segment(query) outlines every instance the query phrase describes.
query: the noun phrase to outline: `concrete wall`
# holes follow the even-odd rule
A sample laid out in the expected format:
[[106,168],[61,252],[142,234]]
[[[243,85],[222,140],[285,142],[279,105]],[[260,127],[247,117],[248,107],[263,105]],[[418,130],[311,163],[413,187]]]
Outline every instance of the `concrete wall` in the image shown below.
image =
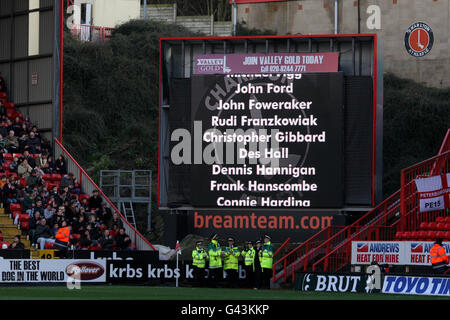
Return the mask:
[[[132,19],[139,19],[140,15],[140,0],[75,0],[74,4],[79,6],[84,3],[88,3],[92,4],[92,16],[91,25],[113,28],[120,24],[128,21]],[[76,15],[75,18],[75,24],[80,24],[80,17]]]
[[[450,87],[450,78],[448,74],[450,70],[450,0],[361,0],[361,33],[377,33],[383,46],[384,68],[385,72],[391,72],[401,77],[412,79],[432,87]],[[334,0],[297,0],[293,1],[239,4],[237,18],[240,22],[244,21],[249,28],[268,29],[275,31],[277,35],[290,34],[334,34]],[[405,33],[409,26],[416,22],[425,22],[432,28],[434,36],[434,44],[432,50],[426,56],[419,58],[411,56],[406,50],[404,44]],[[357,1],[351,0],[339,0],[338,33],[353,34],[358,32],[358,12]],[[366,22],[369,16],[366,11],[370,5],[378,5],[381,10],[381,28],[377,30],[371,30],[367,28]]]
[[[194,32],[200,32],[206,35],[213,36],[232,36],[232,25],[231,21],[220,22],[214,21],[212,16],[177,16],[177,12],[176,5],[168,4],[162,4],[160,5],[147,5],[147,10],[145,18],[156,21],[160,21],[179,24]],[[144,8],[142,5],[141,10],[141,18],[144,19]]]

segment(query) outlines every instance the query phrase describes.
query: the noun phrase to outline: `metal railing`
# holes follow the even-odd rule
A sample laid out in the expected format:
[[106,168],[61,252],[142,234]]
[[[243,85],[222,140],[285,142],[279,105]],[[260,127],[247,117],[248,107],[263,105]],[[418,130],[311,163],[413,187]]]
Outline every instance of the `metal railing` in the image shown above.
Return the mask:
[[104,193],[77,162],[58,140],[54,138],[55,144],[55,158],[59,157],[59,155],[63,155],[67,164],[67,172],[71,172],[78,179],[83,191],[87,194],[91,195],[94,190],[98,190],[103,199],[112,210],[117,213],[123,222],[123,225],[126,232],[135,245],[137,250],[152,250],[157,251],[157,249],[128,222],[124,216]]

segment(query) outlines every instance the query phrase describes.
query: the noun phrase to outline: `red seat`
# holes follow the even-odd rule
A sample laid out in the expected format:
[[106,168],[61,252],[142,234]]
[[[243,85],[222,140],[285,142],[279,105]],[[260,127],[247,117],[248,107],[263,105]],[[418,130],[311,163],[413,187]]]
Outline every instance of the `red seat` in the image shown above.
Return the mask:
[[52,179],[52,178],[51,174],[44,174],[42,177],[43,180],[47,181],[51,181]]
[[21,211],[22,209],[22,205],[19,203],[11,203],[10,205],[10,209],[11,213],[13,211]]
[[450,223],[444,223],[444,230],[446,231],[450,231]]
[[52,180],[56,181],[54,180],[61,180],[62,178],[60,174],[55,174],[55,173],[51,175],[52,179]]
[[77,241],[79,241],[81,237],[81,235],[79,234],[76,233],[72,234],[73,239]]
[[437,222],[436,229],[438,231],[444,231],[445,229],[445,223],[439,222],[438,224]]
[[6,160],[11,160],[12,162],[13,158],[13,154],[9,153],[4,153],[3,155],[3,159]]
[[28,222],[30,218],[29,219],[29,215],[25,213],[26,214],[20,214],[19,217],[19,221],[22,222]]
[[435,222],[430,222],[428,225],[428,229],[431,230],[436,230],[437,226],[437,223]]
[[440,223],[445,222],[445,218],[443,217],[437,217],[436,220],[437,223]]
[[449,217],[445,217],[445,221],[446,223],[450,223],[450,215]]
[[426,241],[435,241],[435,238],[434,231],[427,231],[426,236]]
[[85,197],[88,201],[90,198],[91,197],[87,194],[81,194],[79,197],[79,201],[81,202]]
[[21,223],[20,221],[20,226],[22,230],[28,231],[29,229],[29,221],[22,221]]
[[438,231],[435,233],[436,237],[437,238],[444,238],[445,234],[445,231]]
[[2,167],[4,171],[9,170],[9,164],[6,162],[5,161],[2,165]]
[[6,102],[5,104],[5,108],[13,110],[15,109],[15,106],[13,102]]
[[23,155],[24,154],[18,153],[13,153],[13,157],[16,157],[21,158]]
[[411,234],[411,239],[414,240],[418,240],[419,238],[419,232],[417,231],[412,231]]
[[0,97],[2,98],[6,98],[7,97],[5,92],[0,92]]
[[13,119],[14,117],[15,112],[14,109],[7,109],[7,118],[9,119]]
[[20,216],[22,214],[21,211],[13,211],[12,214],[13,219],[17,218],[15,217],[19,215]]
[[443,239],[446,241],[450,241],[450,231],[445,231]]
[[427,237],[427,232],[423,230],[422,230],[418,232],[418,240],[425,241],[426,241]]
[[16,181],[19,177],[17,173],[15,172],[7,171],[6,174],[7,177],[14,176],[16,179]]
[[420,223],[419,229],[423,230],[427,230],[428,228],[428,224],[427,222],[424,222]]
[[48,242],[46,243],[45,244],[44,248],[47,249],[53,249],[54,247],[54,243]]

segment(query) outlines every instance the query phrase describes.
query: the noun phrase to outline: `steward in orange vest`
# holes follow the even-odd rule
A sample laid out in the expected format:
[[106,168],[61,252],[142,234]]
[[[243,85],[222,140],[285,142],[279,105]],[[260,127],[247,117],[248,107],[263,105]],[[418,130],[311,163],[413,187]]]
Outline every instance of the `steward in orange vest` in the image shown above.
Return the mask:
[[449,259],[446,253],[445,249],[442,245],[442,239],[437,239],[433,247],[431,248],[430,253],[432,268],[435,273],[439,273],[441,274],[447,271],[448,268],[447,264],[449,263]]

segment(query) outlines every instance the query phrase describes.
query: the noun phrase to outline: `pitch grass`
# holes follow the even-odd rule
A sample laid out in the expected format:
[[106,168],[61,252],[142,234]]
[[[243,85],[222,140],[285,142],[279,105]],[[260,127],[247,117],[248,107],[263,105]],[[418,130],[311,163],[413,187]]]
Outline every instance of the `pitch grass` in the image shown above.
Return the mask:
[[307,292],[302,292],[290,290],[267,290],[233,289],[193,288],[182,287],[178,288],[172,287],[138,286],[88,286],[84,285],[80,290],[69,290],[65,286],[49,287],[0,287],[0,299],[3,300],[268,300],[272,301],[275,300],[423,300],[450,299],[445,297],[416,296],[381,294],[347,293]]

